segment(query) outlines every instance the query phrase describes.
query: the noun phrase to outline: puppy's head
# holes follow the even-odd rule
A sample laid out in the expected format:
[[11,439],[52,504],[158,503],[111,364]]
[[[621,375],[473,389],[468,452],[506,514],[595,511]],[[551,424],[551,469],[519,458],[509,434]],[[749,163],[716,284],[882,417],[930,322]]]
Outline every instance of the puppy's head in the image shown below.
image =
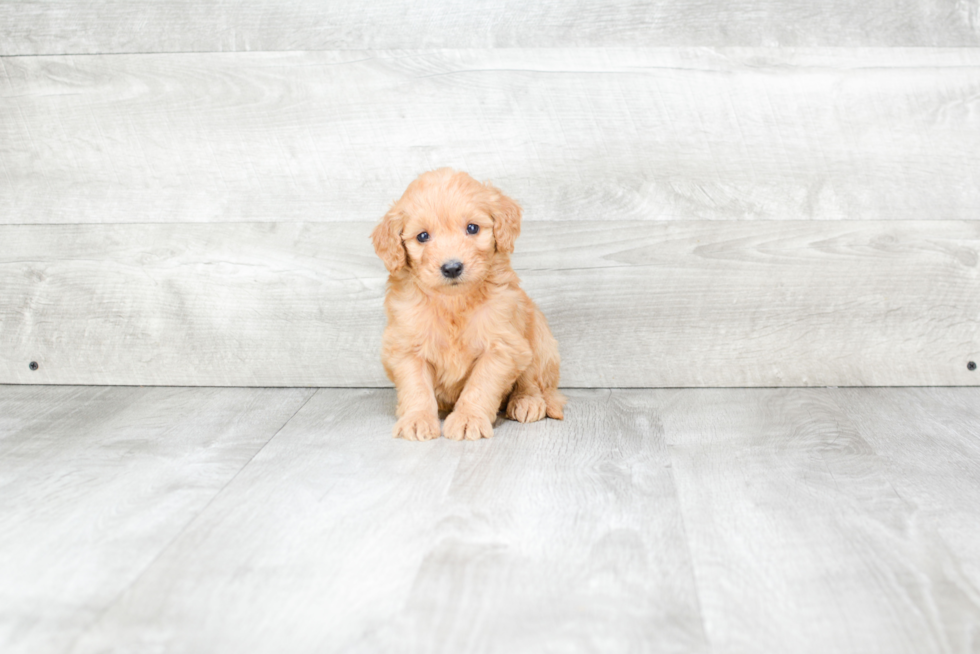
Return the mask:
[[485,279],[496,253],[511,253],[520,230],[521,209],[516,203],[491,185],[478,182],[465,173],[445,168],[423,174],[413,181],[371,234],[375,250],[390,272],[394,273],[407,266],[420,284],[431,290],[448,293],[462,292]]

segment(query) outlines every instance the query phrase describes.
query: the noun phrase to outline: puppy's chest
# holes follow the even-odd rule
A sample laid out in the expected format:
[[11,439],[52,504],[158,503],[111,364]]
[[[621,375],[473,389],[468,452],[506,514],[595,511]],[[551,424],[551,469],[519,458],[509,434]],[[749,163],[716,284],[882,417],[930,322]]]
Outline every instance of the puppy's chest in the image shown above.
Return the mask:
[[473,362],[484,351],[484,346],[480,339],[475,325],[470,320],[463,320],[457,317],[446,317],[442,319],[437,318],[429,320],[420,337],[420,347],[424,358],[434,365],[446,377],[460,379],[466,374]]

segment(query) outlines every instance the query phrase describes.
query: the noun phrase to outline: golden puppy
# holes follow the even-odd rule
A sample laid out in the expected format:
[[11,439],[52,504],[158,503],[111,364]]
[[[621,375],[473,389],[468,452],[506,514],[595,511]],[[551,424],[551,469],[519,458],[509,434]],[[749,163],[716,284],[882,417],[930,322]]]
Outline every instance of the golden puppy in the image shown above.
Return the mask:
[[453,440],[489,438],[498,411],[506,403],[506,417],[525,423],[548,417],[562,419],[565,399],[559,392],[559,349],[542,313],[520,287],[509,258],[520,230],[521,208],[490,184],[481,184],[467,174],[445,168],[425,173],[413,181],[371,234],[375,250],[390,273],[385,303],[388,323],[383,338],[382,363],[396,387],[398,399],[394,436],[412,440],[429,440],[440,436],[439,410],[450,412],[445,421],[444,435]]

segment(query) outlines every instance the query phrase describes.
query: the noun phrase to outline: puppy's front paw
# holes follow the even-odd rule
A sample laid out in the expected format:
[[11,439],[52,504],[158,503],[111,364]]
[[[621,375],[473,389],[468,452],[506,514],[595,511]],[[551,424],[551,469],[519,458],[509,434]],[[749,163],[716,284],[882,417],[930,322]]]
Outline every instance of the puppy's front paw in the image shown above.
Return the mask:
[[452,413],[446,418],[443,431],[446,438],[458,441],[463,440],[476,440],[492,437],[493,433],[492,422],[485,416],[480,414],[465,412],[457,410]]
[[440,429],[438,416],[425,413],[412,413],[404,416],[396,422],[393,431],[394,438],[401,438],[411,441],[423,441],[438,438],[440,434]]
[[512,397],[508,403],[506,411],[506,416],[510,419],[525,423],[534,422],[543,419],[546,413],[546,404],[544,398],[540,395],[522,395]]

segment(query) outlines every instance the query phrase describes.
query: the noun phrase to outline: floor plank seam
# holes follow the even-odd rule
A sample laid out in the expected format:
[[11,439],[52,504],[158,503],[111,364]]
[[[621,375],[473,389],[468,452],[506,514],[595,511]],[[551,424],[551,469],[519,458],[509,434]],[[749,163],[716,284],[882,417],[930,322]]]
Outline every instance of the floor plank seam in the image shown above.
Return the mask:
[[71,652],[75,650],[78,644],[126,594],[156,563],[181,537],[251,463],[283,430],[320,390],[317,387],[283,423],[228,480],[181,528],[131,580],[115,597],[104,606],[85,628],[80,631],[67,651]]
[[672,449],[672,444],[668,442],[665,433],[664,442],[670,460],[669,473],[677,500],[677,513],[680,520],[681,534],[689,559],[695,601],[702,632],[702,637],[709,653],[714,651],[713,645],[709,637],[701,600],[701,591],[695,564],[694,554],[691,548],[690,538],[688,534],[687,525],[683,504],[680,500],[680,488],[676,479]]

